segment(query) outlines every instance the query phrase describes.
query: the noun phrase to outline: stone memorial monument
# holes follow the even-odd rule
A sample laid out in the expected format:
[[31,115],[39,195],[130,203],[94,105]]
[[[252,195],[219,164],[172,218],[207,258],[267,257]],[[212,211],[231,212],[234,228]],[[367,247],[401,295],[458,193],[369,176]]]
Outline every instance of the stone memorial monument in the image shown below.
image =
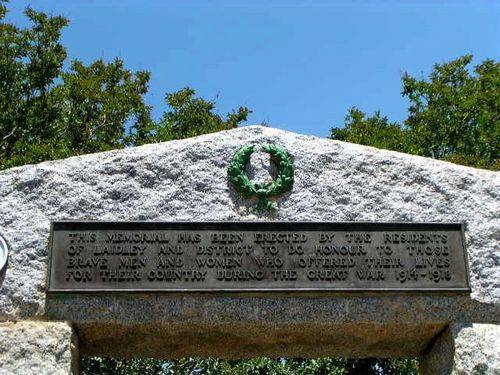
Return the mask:
[[217,356],[227,358],[265,356],[420,357],[423,374],[500,374],[500,174],[400,153],[286,132],[261,126],[252,126],[188,139],[70,158],[9,169],[0,173],[0,374],[78,374],[79,355],[140,356],[175,358],[186,356]]

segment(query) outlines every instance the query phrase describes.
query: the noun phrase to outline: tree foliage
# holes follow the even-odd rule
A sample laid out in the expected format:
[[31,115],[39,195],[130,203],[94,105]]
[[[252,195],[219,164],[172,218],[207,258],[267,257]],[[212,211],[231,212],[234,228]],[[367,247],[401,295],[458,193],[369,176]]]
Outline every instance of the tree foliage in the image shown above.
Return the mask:
[[67,57],[66,50],[60,41],[61,33],[69,20],[59,16],[52,17],[29,8],[24,11],[32,26],[24,30],[4,21],[7,10],[5,1],[0,1],[0,169],[31,163],[143,144],[183,138],[236,127],[247,118],[250,111],[243,106],[223,118],[215,112],[215,102],[196,97],[193,89],[187,88],[165,95],[168,107],[160,122],[151,120],[151,108],[143,101],[148,89],[150,74],[145,71],[134,72],[126,68],[122,60],[118,59],[108,63],[102,60],[86,64],[78,60],[70,61],[68,70],[63,68]]
[[344,374],[344,368],[347,360],[329,358],[304,360],[298,359],[272,358],[263,357],[244,360],[232,360],[188,358],[177,361],[169,362],[166,368],[166,374],[171,375],[189,375],[193,374],[208,375],[296,375],[336,375]]
[[407,72],[402,77],[403,88],[402,95],[410,101],[407,119],[401,124],[391,122],[378,111],[372,116],[368,116],[357,108],[350,109],[346,117],[344,128],[334,128],[331,132],[331,138],[430,157],[481,168],[500,169],[499,155],[500,151],[500,63],[490,60],[485,60],[471,71],[470,66],[473,55],[467,55],[443,64],[435,64],[428,79],[411,77]]
[[265,357],[241,360],[225,360],[213,358],[187,358],[171,361],[148,359],[133,359],[125,360],[95,357],[84,359],[83,375],[109,375],[116,374],[120,375],[131,374],[160,375],[303,375],[418,375],[416,359],[382,359],[350,360],[339,358],[300,359],[294,358],[271,358]]
[[82,375],[133,375],[137,374],[144,375],[166,375],[164,361],[155,359],[143,358],[121,359],[106,357],[82,357],[81,366]]
[[348,112],[346,116],[344,128],[335,128],[331,130],[333,139],[371,146],[379,148],[399,151],[404,152],[408,152],[408,147],[405,130],[401,128],[398,123],[390,123],[387,117],[381,115],[380,111],[376,111],[374,115],[370,117],[354,106]]
[[163,115],[160,121],[144,140],[146,143],[166,141],[176,139],[181,139],[214,132],[236,128],[240,123],[247,120],[247,116],[251,111],[245,107],[241,107],[236,111],[228,114],[224,120],[220,115],[214,113],[215,106],[215,102],[195,97],[195,91],[191,88],[187,87],[176,92],[166,94],[165,100],[169,108]]
[[70,70],[61,74],[62,84],[57,87],[57,92],[64,105],[60,120],[63,124],[63,139],[69,152],[79,154],[109,150],[123,147],[134,142],[131,136],[127,134],[127,125],[141,129],[150,126],[150,109],[144,102],[143,96],[148,92],[149,73],[142,71],[134,73],[124,68],[122,60],[117,59],[109,64],[99,59],[87,66],[78,60],[72,62]]

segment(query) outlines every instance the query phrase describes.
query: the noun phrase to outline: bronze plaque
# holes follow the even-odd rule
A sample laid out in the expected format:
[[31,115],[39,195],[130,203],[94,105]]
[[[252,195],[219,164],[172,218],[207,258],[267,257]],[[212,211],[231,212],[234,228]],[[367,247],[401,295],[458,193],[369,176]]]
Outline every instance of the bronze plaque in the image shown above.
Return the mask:
[[51,233],[47,292],[170,292],[325,291],[362,292],[385,291],[469,292],[470,288],[462,224],[455,223],[271,222],[53,222]]

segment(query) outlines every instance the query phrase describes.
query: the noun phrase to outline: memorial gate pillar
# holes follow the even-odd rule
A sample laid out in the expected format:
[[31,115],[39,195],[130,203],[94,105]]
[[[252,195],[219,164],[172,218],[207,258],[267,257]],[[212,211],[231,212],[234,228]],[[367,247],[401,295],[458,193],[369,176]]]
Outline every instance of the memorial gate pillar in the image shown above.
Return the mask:
[[497,374],[500,367],[500,358],[498,350],[500,347],[500,326],[493,324],[474,324],[452,323],[435,341],[424,354],[421,363],[422,372],[425,374],[437,374],[441,375],[456,374]]
[[79,374],[79,361],[77,336],[69,324],[57,322],[31,321],[22,321],[18,322],[0,322],[0,374],[75,374]]

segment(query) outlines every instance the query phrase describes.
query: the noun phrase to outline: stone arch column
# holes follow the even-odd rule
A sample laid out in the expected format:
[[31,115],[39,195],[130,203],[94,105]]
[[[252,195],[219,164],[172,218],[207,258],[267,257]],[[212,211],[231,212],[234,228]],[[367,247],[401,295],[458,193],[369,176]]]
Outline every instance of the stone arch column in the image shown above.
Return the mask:
[[493,375],[500,373],[500,326],[495,324],[476,324],[452,323],[429,347],[424,353],[421,364],[422,373],[432,375],[447,375],[451,374],[455,375],[478,374],[476,375],[489,374]]
[[29,321],[20,321],[18,322],[0,322],[0,373],[5,375],[12,374],[28,374],[79,375],[79,357],[77,336],[70,324],[63,322]]

